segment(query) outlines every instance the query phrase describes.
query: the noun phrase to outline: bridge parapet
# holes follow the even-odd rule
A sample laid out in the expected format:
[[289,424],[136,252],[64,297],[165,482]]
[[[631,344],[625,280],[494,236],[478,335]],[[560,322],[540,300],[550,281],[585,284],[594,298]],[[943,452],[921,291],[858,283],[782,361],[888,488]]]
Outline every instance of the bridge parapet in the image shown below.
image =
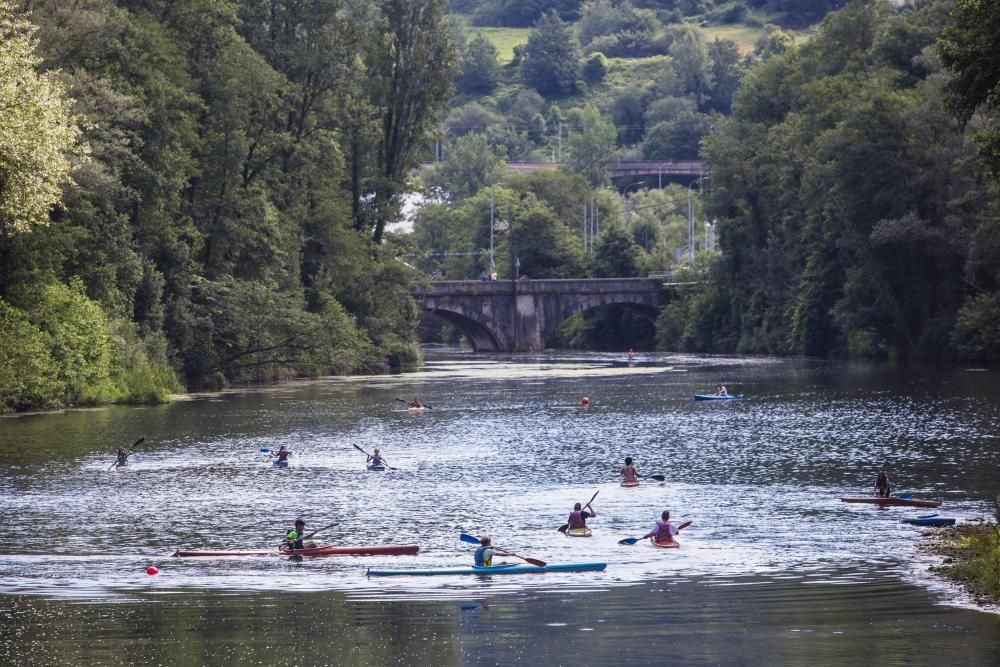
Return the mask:
[[578,313],[598,306],[623,305],[635,308],[654,316],[667,299],[662,281],[648,278],[623,279],[561,279],[478,281],[435,281],[427,288],[413,290],[423,309],[444,317],[460,328],[476,350],[507,351],[542,351],[545,343],[564,320]]

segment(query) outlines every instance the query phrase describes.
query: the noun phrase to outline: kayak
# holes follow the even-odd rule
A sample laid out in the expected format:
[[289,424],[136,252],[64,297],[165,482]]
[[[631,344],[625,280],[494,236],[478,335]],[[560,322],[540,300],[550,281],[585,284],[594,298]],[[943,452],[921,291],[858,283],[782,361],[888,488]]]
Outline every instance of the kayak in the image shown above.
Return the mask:
[[286,461],[275,461],[272,465],[273,467],[278,468],[287,468],[288,466],[288,462]]
[[956,519],[952,518],[934,517],[928,517],[924,518],[918,517],[916,518],[905,518],[901,519],[901,522],[912,525],[936,527],[952,526],[956,523]]
[[299,549],[292,551],[283,548],[278,551],[272,550],[194,551],[176,551],[172,556],[177,557],[212,557],[255,556],[297,555],[308,556],[344,555],[359,556],[392,555],[414,555],[418,553],[419,545],[397,545],[345,546],[341,547],[328,545],[322,547]]
[[359,556],[370,555],[416,555],[420,549],[418,545],[412,544],[410,545],[352,546],[342,547],[326,545],[321,547],[290,550],[281,547],[281,554],[311,556],[336,555],[354,555]]
[[569,537],[590,537],[592,533],[591,529],[585,527],[583,528],[571,528],[566,530],[566,535]]
[[639,480],[624,480],[620,483],[622,487],[630,488],[635,487],[639,485]]
[[661,548],[679,548],[680,544],[672,539],[664,540],[657,540],[651,537],[650,541],[653,546]]
[[501,574],[529,574],[553,572],[572,572],[603,571],[606,567],[607,563],[577,563],[575,564],[558,564],[542,567],[526,564],[520,564],[497,566],[487,568],[479,567],[447,568],[396,570],[386,570],[370,569],[366,572],[368,576],[422,576],[445,575],[468,575],[491,576]]
[[880,505],[884,507],[889,506],[937,507],[941,505],[941,500],[925,500],[889,497],[865,496],[863,497],[842,497],[841,500],[846,503],[863,503]]
[[368,465],[366,470],[373,471],[385,471],[386,467],[383,465]]
[[744,398],[743,394],[733,395],[720,396],[710,395],[696,395],[692,395],[695,401],[723,400],[739,400]]

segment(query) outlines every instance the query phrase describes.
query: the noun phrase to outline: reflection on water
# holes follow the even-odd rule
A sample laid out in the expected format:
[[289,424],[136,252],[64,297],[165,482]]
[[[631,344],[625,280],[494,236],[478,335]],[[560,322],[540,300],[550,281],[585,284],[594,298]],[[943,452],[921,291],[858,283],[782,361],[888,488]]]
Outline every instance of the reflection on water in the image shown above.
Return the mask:
[[[966,520],[988,513],[1000,457],[996,439],[1000,402],[994,371],[753,359],[671,357],[631,368],[608,355],[519,358],[446,357],[429,361],[427,372],[404,376],[340,379],[207,396],[154,408],[116,408],[0,420],[0,661],[24,655],[25,637],[44,646],[53,664],[73,662],[195,664],[202,662],[313,664],[288,657],[290,647],[308,645],[331,664],[412,664],[609,662],[626,650],[630,661],[661,663],[648,640],[660,638],[680,663],[733,663],[734,650],[745,651],[743,664],[844,662],[858,652],[887,664],[934,663],[960,649],[964,664],[981,664],[999,648],[997,617],[944,606],[948,590],[931,586],[914,548],[921,530],[897,521],[920,510],[844,505],[839,496],[865,492],[880,465],[891,471],[898,491],[945,500],[940,513]],[[473,548],[457,539],[460,532],[492,535],[499,546],[551,562],[598,561],[610,563],[604,574],[367,579],[366,567],[412,568],[469,564]],[[338,522],[324,537],[335,544],[418,543],[422,552],[416,557],[180,559],[168,557],[176,549],[265,549],[274,546],[299,515],[313,527]],[[663,508],[694,524],[680,533],[680,550],[618,546],[617,539],[644,534]],[[592,539],[569,539],[555,531],[573,505],[598,491]],[[640,472],[666,474],[667,482],[620,488],[615,475],[625,455],[635,456]],[[719,381],[750,398],[741,402],[699,403],[690,398]],[[355,446],[378,447],[396,471],[368,473]],[[108,471],[114,448],[146,436],[127,470]],[[262,449],[285,445],[294,452],[288,470],[274,470]],[[396,398],[418,396],[432,408],[416,414],[402,409]],[[944,641],[921,643],[901,625],[933,632]],[[157,578],[143,574],[149,564],[161,568]]]

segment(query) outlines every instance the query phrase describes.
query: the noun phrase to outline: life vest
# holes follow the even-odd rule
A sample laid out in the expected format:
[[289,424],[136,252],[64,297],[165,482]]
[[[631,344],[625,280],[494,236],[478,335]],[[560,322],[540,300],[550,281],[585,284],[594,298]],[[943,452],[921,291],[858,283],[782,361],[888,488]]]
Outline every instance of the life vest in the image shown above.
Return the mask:
[[654,539],[658,541],[664,541],[671,540],[673,537],[672,525],[668,522],[657,521],[656,527],[654,531]]
[[292,549],[304,549],[303,535],[298,534],[294,529],[292,529],[286,532],[286,539],[292,540],[289,545]]
[[286,450],[287,451],[279,451],[277,454],[277,460],[280,461],[287,461],[290,452]]
[[[475,567],[491,567],[492,563],[492,547],[482,546],[475,551],[474,560]],[[485,555],[487,550],[491,551],[489,558],[487,559]]]
[[581,528],[586,527],[585,518],[583,515],[583,511],[573,511],[569,516],[568,522],[570,529]]

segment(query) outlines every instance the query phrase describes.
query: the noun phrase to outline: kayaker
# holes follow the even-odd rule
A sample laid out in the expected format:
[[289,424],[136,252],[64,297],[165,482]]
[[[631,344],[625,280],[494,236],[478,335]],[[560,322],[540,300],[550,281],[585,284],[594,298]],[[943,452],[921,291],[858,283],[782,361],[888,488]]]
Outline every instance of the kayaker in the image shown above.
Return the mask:
[[127,465],[127,458],[131,455],[131,451],[126,451],[124,447],[120,447],[117,452],[116,459],[116,467],[123,467]]
[[367,461],[369,465],[376,466],[383,466],[385,465],[384,461],[380,455],[380,451],[379,448],[375,448],[372,454],[367,456]]
[[721,384],[717,384],[716,390],[714,396],[726,397],[728,394],[726,387],[720,383]]
[[306,548],[316,548],[317,544],[312,541],[305,541],[304,528],[305,530],[305,522],[301,519],[297,519],[294,524],[294,529],[287,530],[283,544],[287,548],[294,550],[298,550]]
[[633,348],[629,348],[628,352],[627,353],[627,357],[629,361],[634,361],[636,357],[636,354]]
[[891,490],[891,486],[889,478],[884,470],[880,470],[874,483],[873,490],[875,495],[879,497],[889,497]]
[[638,481],[639,474],[633,465],[633,459],[630,457],[625,457],[625,466],[621,469],[621,473],[625,482]]
[[657,521],[653,529],[648,533],[643,535],[641,539],[653,538],[657,541],[665,541],[672,540],[674,536],[678,533],[678,529],[670,523],[670,511],[663,511],[661,515],[661,519]]
[[492,560],[494,556],[513,556],[513,554],[497,550],[492,547],[491,538],[486,536],[480,538],[481,546],[476,549],[474,556],[474,565],[477,567],[492,567]]
[[568,529],[575,529],[586,528],[586,519],[596,517],[596,513],[590,504],[586,506],[590,511],[585,511],[579,502],[574,505],[574,509],[570,514],[568,520]]
[[276,457],[276,463],[288,463],[288,458],[291,452],[287,450],[286,446],[282,445],[278,452],[272,453],[273,456]]
[[407,402],[408,408],[419,409],[424,407],[418,399],[415,398]]

